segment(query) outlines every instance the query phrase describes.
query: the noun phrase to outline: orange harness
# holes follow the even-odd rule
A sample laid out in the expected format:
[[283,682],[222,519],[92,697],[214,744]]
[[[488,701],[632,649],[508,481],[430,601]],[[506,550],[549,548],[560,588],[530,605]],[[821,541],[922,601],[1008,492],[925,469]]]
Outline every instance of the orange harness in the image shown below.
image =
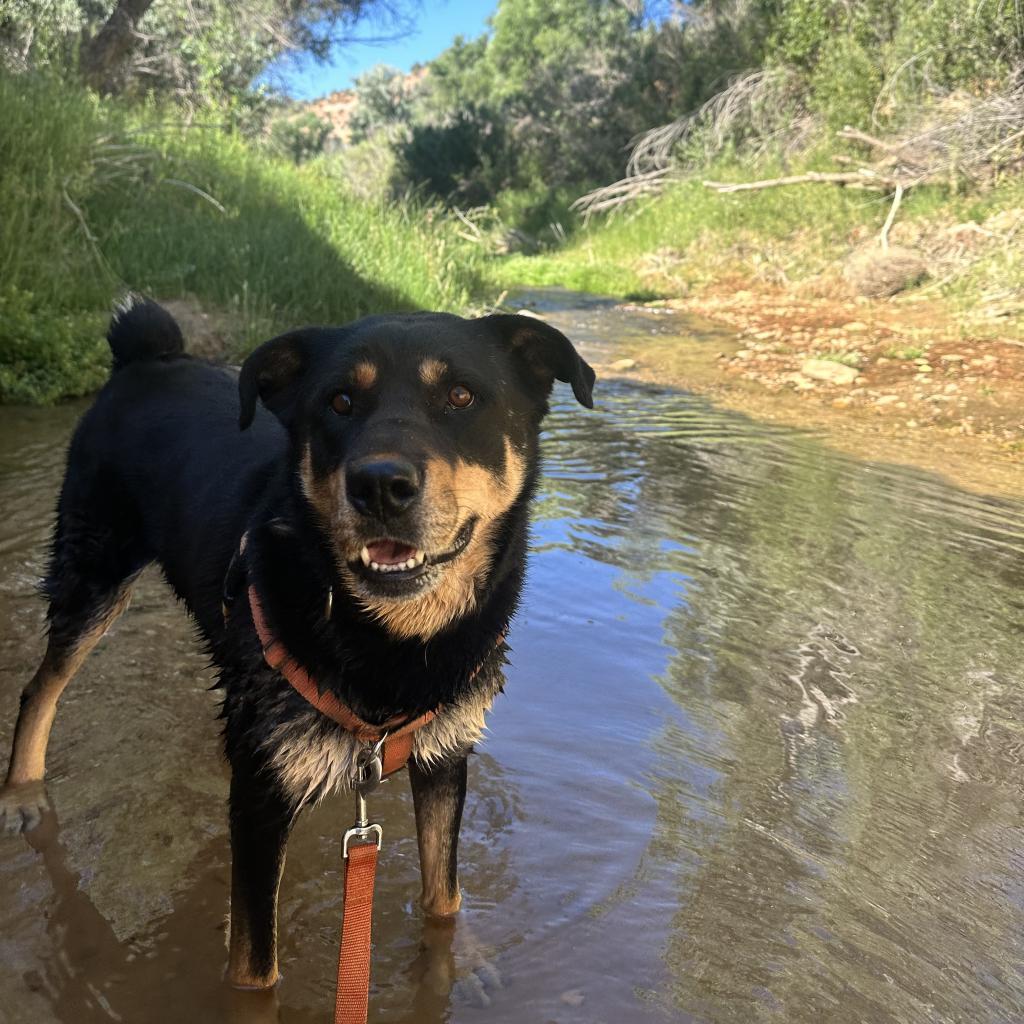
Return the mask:
[[329,691],[321,692],[315,681],[290,655],[279,640],[272,635],[267,625],[255,587],[250,585],[248,589],[249,602],[256,631],[263,648],[264,658],[269,666],[279,671],[298,693],[319,711],[366,744],[384,744],[381,752],[382,776],[386,777],[406,766],[412,750],[414,733],[432,720],[439,709],[427,712],[411,721],[397,715],[378,726],[367,723]]

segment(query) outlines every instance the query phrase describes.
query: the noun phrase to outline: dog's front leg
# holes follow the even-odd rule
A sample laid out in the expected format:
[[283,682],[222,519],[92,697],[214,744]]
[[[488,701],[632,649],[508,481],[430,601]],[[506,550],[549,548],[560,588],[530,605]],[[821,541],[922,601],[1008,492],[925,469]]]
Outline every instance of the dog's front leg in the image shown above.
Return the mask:
[[413,759],[408,763],[415,810],[422,881],[422,906],[429,916],[448,917],[458,912],[461,902],[457,869],[457,847],[467,783],[467,756],[463,755],[427,768],[420,767]]
[[232,857],[232,874],[228,982],[238,988],[261,989],[273,986],[279,978],[277,955],[277,907],[279,886],[284,865],[286,844],[297,809],[280,791],[271,773],[260,771],[245,755],[232,758],[232,777],[230,793],[230,822]]

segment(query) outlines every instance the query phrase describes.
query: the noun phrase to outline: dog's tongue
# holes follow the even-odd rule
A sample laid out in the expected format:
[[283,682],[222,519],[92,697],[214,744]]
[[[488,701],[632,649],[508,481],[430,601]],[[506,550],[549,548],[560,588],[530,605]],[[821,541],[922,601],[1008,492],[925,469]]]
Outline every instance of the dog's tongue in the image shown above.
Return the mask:
[[367,550],[372,561],[380,565],[393,565],[405,562],[416,555],[415,547],[388,540],[367,544]]

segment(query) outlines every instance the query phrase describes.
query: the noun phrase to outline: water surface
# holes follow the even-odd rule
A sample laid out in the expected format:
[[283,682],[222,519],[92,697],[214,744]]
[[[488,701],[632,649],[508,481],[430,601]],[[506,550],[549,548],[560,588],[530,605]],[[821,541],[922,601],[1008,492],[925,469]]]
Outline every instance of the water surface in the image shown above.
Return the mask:
[[[404,779],[389,783],[373,807],[387,835],[378,882],[371,1020],[394,1022],[765,1022],[820,1024],[1019,1021],[1024,1005],[1024,862],[1020,808],[1024,731],[1021,655],[1024,506],[962,493],[934,477],[838,456],[811,439],[718,411],[705,400],[671,389],[616,382],[599,387],[597,411],[584,412],[560,391],[545,436],[546,475],[537,508],[528,592],[514,629],[507,691],[491,714],[491,736],[474,759],[461,850],[465,908],[455,935],[425,930],[415,904],[419,886],[411,805]],[[34,837],[0,840],[0,1020],[28,1024],[112,1021],[327,1021],[331,1006],[341,888],[339,837],[351,816],[348,799],[331,800],[302,819],[290,844],[281,905],[283,983],[272,1000],[229,996],[221,987],[228,874],[226,787],[210,673],[182,614],[154,574],[64,696],[51,744],[50,787],[60,817]],[[0,740],[7,752],[19,693],[41,652],[42,605],[35,593],[68,435],[81,408],[0,411],[0,614]],[[544,300],[551,317],[600,361],[625,335],[686,330],[686,322],[559,298]]]

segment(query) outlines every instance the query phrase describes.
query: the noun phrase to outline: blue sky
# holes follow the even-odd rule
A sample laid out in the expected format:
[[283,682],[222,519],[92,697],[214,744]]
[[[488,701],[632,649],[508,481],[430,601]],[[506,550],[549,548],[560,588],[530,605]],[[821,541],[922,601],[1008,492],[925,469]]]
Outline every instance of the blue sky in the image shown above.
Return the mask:
[[[400,38],[382,43],[349,43],[339,50],[328,64],[320,65],[306,57],[278,68],[277,73],[288,93],[299,99],[311,99],[350,86],[355,76],[377,64],[384,63],[407,72],[414,64],[428,62],[447,48],[457,34],[471,39],[485,31],[487,19],[497,7],[496,0],[424,0],[420,5],[407,5],[410,30]],[[370,36],[388,31],[370,24],[359,26],[358,34]]]

